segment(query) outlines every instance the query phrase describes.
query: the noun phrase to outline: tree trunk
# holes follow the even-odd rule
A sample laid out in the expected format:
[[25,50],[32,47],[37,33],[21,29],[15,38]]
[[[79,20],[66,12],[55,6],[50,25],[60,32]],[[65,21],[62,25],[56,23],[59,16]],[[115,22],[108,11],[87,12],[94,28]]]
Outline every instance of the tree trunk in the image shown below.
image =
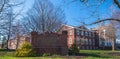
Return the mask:
[[112,51],[115,51],[115,41],[113,37],[112,42]]
[[18,49],[19,45],[19,39],[20,39],[19,35],[17,35],[17,39],[15,40],[17,40],[16,45],[16,49]]
[[8,34],[8,39],[6,45],[6,49],[9,49],[9,43],[8,45],[9,40],[9,36]]

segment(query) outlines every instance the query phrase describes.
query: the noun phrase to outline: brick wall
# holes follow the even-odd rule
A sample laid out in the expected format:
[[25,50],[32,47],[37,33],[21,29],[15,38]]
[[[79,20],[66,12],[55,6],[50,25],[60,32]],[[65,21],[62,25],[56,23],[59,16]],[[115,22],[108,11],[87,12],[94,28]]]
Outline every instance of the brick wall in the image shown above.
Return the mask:
[[67,34],[65,32],[61,34],[51,33],[47,32],[42,34],[38,34],[38,33],[34,31],[32,32],[31,33],[32,41],[31,42],[33,46],[33,47],[37,52],[37,54],[42,54],[46,53],[55,54],[67,55],[68,54],[67,41]]
[[69,49],[73,43],[77,44],[77,47],[80,49],[94,49],[99,46],[99,39],[97,31],[89,30],[86,28],[82,26],[80,27],[74,27],[66,25],[63,25],[58,31],[58,33],[62,33],[62,31],[67,31],[68,32],[67,36],[68,34],[67,43]]
[[20,48],[23,43],[26,42],[30,42],[30,37],[26,36],[20,36],[19,42],[16,36],[14,39],[10,39],[8,42],[8,48],[11,49],[16,49],[17,45],[17,40],[18,42],[18,48]]

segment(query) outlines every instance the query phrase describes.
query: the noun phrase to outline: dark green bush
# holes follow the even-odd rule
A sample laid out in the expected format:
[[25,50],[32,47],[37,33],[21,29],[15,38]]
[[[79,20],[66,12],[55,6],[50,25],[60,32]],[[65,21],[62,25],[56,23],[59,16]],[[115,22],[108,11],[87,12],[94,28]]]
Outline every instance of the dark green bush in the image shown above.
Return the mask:
[[3,51],[9,52],[14,51],[16,50],[13,49],[0,49],[0,51],[4,52]]
[[35,51],[33,51],[32,45],[28,42],[26,42],[22,44],[21,48],[16,50],[15,55],[15,56],[22,57],[35,56]]
[[62,55],[56,54],[51,55],[53,56],[57,56],[57,57]]
[[41,56],[45,57],[46,56],[50,56],[50,53],[45,53]]
[[72,44],[72,45],[69,50],[70,55],[71,54],[74,54],[79,53],[79,49],[77,48],[76,44]]

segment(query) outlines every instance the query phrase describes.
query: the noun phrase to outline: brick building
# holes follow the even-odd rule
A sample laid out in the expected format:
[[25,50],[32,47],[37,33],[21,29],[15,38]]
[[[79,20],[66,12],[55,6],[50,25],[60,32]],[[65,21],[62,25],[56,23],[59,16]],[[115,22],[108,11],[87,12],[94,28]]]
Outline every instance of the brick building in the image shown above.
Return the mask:
[[17,37],[13,38],[15,39],[10,39],[8,42],[8,48],[11,49],[16,49],[17,47],[17,40],[18,42],[18,48],[20,48],[22,44],[22,43],[26,42],[30,42],[30,38],[29,35],[23,35],[25,36],[20,36],[20,37],[19,41]]
[[47,33],[38,34],[38,33],[33,31],[32,33],[31,31],[31,40],[32,38],[31,43],[33,46],[33,47],[37,52],[37,54],[42,54],[46,53],[55,54],[67,55],[68,53],[67,40],[67,34],[68,33],[64,32],[61,34],[53,33],[45,32]]
[[79,49],[98,49],[99,45],[99,41],[98,34],[97,30],[90,30],[84,27],[84,26],[77,27],[66,25],[64,25],[56,32],[60,34],[61,33],[64,31],[67,31],[68,34],[66,35],[68,36],[67,39],[67,44],[69,48],[70,48],[73,43],[75,43]]
[[96,27],[95,30],[98,30],[99,35],[98,33],[99,37],[99,47],[103,49],[112,49],[112,39],[113,37],[116,43],[115,35],[115,31],[114,33],[115,29],[114,30],[110,24],[106,24],[108,25],[100,26]]

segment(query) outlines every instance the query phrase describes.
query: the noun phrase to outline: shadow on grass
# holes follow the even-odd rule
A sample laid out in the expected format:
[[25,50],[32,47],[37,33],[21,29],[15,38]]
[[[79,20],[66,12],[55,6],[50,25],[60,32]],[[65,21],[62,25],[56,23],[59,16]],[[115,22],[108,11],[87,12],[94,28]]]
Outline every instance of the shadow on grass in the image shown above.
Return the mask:
[[7,49],[0,49],[0,57],[5,56],[13,56],[15,50]]
[[9,52],[12,51],[16,51],[13,49],[0,49],[0,51],[3,51],[1,52],[5,51]]
[[103,53],[104,54],[96,53],[78,53],[74,55],[71,56],[82,56],[89,57],[102,58],[112,58],[110,56]]

